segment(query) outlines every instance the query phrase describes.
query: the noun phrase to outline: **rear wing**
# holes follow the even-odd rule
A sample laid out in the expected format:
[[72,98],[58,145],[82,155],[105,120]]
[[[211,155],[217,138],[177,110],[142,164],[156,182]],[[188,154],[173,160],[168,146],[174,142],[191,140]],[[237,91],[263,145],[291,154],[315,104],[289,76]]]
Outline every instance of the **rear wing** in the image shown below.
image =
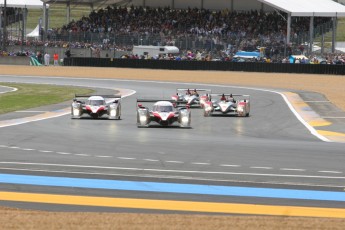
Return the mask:
[[121,95],[117,94],[119,95],[81,95],[75,94],[75,96],[73,100],[74,102],[78,102],[82,104],[85,104],[88,99],[89,98],[93,96],[99,96],[105,99],[106,104],[113,103],[118,103],[121,98]]
[[211,92],[211,89],[205,89],[191,88],[187,89],[189,88],[177,88],[176,91],[188,91],[186,90],[195,91],[193,90],[200,91],[207,91]]
[[176,108],[177,103],[183,103],[183,101],[178,101],[170,99],[137,99],[137,101],[136,106],[139,107],[143,108],[145,107],[140,104],[141,103],[155,103],[161,101],[169,102],[172,103],[175,108]]
[[179,92],[187,92],[189,89],[190,93],[191,93],[195,91],[198,93],[203,92],[207,92],[209,94],[213,91],[210,89],[205,89],[191,88],[187,89],[189,88],[179,88],[177,89],[176,90],[177,95]]
[[167,99],[137,99],[137,103],[141,102],[154,103],[160,101],[165,101],[173,103],[177,102],[175,100]]
[[230,97],[234,98],[236,100],[242,100],[249,101],[250,99],[250,95],[242,94],[230,94],[216,93],[214,94],[210,94],[210,96],[211,98],[216,97],[218,98],[223,96],[224,94],[224,96],[229,98]]
[[230,97],[228,96],[232,96],[235,97],[233,96],[240,97],[245,97],[249,98],[250,96],[251,95],[239,94],[227,94],[223,93],[225,94],[221,93],[212,93],[214,94],[210,94],[210,96],[224,96],[222,95],[226,96]]
[[83,99],[87,99],[92,96],[99,96],[104,98],[105,99],[120,99],[122,96],[120,94],[112,95],[83,95],[75,94],[75,98]]

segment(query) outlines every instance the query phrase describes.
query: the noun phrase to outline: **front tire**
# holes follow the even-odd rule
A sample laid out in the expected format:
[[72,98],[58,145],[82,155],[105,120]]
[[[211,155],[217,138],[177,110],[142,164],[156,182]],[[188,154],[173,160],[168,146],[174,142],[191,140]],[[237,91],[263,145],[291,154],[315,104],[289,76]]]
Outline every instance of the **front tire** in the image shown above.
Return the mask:
[[209,111],[205,111],[204,109],[204,117],[209,117],[211,112]]

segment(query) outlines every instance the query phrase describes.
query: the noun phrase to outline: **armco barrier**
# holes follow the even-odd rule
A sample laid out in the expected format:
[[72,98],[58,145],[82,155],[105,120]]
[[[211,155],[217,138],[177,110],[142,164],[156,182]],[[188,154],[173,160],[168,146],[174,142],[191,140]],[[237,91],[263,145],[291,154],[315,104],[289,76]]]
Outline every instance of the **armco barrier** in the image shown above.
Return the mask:
[[345,75],[345,65],[308,64],[294,64],[272,63],[233,62],[213,61],[183,61],[161,60],[149,60],[127,59],[97,58],[74,58],[64,58],[64,66],[81,66],[104,67],[138,68],[149,69],[158,69],[181,70],[194,70],[233,71],[258,72],[292,73],[321,74]]

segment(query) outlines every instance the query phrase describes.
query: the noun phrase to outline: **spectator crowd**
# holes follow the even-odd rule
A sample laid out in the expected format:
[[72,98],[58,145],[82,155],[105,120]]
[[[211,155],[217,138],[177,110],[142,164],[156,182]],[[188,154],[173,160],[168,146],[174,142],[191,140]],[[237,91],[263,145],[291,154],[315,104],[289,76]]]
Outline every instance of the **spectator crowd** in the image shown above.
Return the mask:
[[[292,54],[305,54],[304,47],[300,45],[304,35],[309,33],[309,17],[294,17],[291,26],[291,44],[286,44],[286,14],[282,12],[265,12],[259,11],[237,12],[226,9],[219,11],[193,8],[183,9],[139,7],[113,7],[109,6],[104,9],[93,11],[79,20],[73,21],[59,28],[54,28],[48,31],[45,40],[35,40],[29,41],[11,40],[9,45],[24,45],[28,47],[57,47],[66,49],[83,48],[99,51],[104,50],[130,51],[134,45],[142,44],[147,45],[175,45],[181,49],[183,54],[176,57],[167,56],[150,58],[159,58],[185,60],[216,60],[233,61],[236,51],[254,51],[261,47],[265,47],[265,59],[254,59],[258,61],[283,62],[286,57]],[[321,18],[315,17],[314,26],[330,23],[330,18]],[[144,58],[127,55],[126,58]],[[332,55],[337,57],[343,60],[343,55]],[[327,59],[332,60],[332,56]]]

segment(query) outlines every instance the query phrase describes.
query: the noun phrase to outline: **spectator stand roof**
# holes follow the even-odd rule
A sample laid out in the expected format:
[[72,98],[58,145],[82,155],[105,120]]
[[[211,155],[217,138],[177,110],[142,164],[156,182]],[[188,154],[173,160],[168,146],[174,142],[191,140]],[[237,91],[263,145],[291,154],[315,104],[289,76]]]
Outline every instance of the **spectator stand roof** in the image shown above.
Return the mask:
[[105,7],[109,5],[116,4],[124,2],[132,2],[129,0],[37,0],[45,3],[54,4],[59,4],[82,5],[86,5],[101,6],[105,8]]
[[257,0],[272,7],[297,17],[345,17],[345,6],[336,2],[332,0]]
[[[24,0],[26,1],[20,0],[7,0],[6,3],[6,7],[20,8],[35,9],[42,9],[43,7],[43,2],[40,0]],[[0,7],[4,7],[4,4],[5,0],[0,0]]]
[[[45,3],[58,4],[67,4],[67,19],[70,19],[70,4],[79,5],[86,4],[91,6],[105,7],[109,5],[118,4],[132,4],[136,6],[145,6],[160,7],[169,6],[174,8],[179,7],[185,8],[198,5],[202,8],[215,7],[227,8],[233,10],[244,10],[248,8],[255,9],[263,9],[270,8],[282,11],[288,13],[287,24],[287,36],[286,43],[290,43],[291,21],[291,17],[310,17],[310,50],[312,50],[313,38],[313,17],[333,17],[333,25],[332,50],[335,51],[335,42],[336,18],[341,17],[345,17],[345,6],[335,1],[339,0],[216,0],[218,1],[210,0],[40,0]],[[29,0],[32,1],[40,1],[38,0]],[[19,1],[21,0],[14,0]]]
[[332,0],[257,0],[276,9],[288,13],[287,26],[287,43],[290,43],[291,23],[291,17],[310,17],[310,36],[309,46],[310,52],[312,52],[313,42],[313,23],[314,17],[333,17],[332,48],[332,52],[335,52],[335,44],[336,18],[341,17],[345,17],[345,6]]

